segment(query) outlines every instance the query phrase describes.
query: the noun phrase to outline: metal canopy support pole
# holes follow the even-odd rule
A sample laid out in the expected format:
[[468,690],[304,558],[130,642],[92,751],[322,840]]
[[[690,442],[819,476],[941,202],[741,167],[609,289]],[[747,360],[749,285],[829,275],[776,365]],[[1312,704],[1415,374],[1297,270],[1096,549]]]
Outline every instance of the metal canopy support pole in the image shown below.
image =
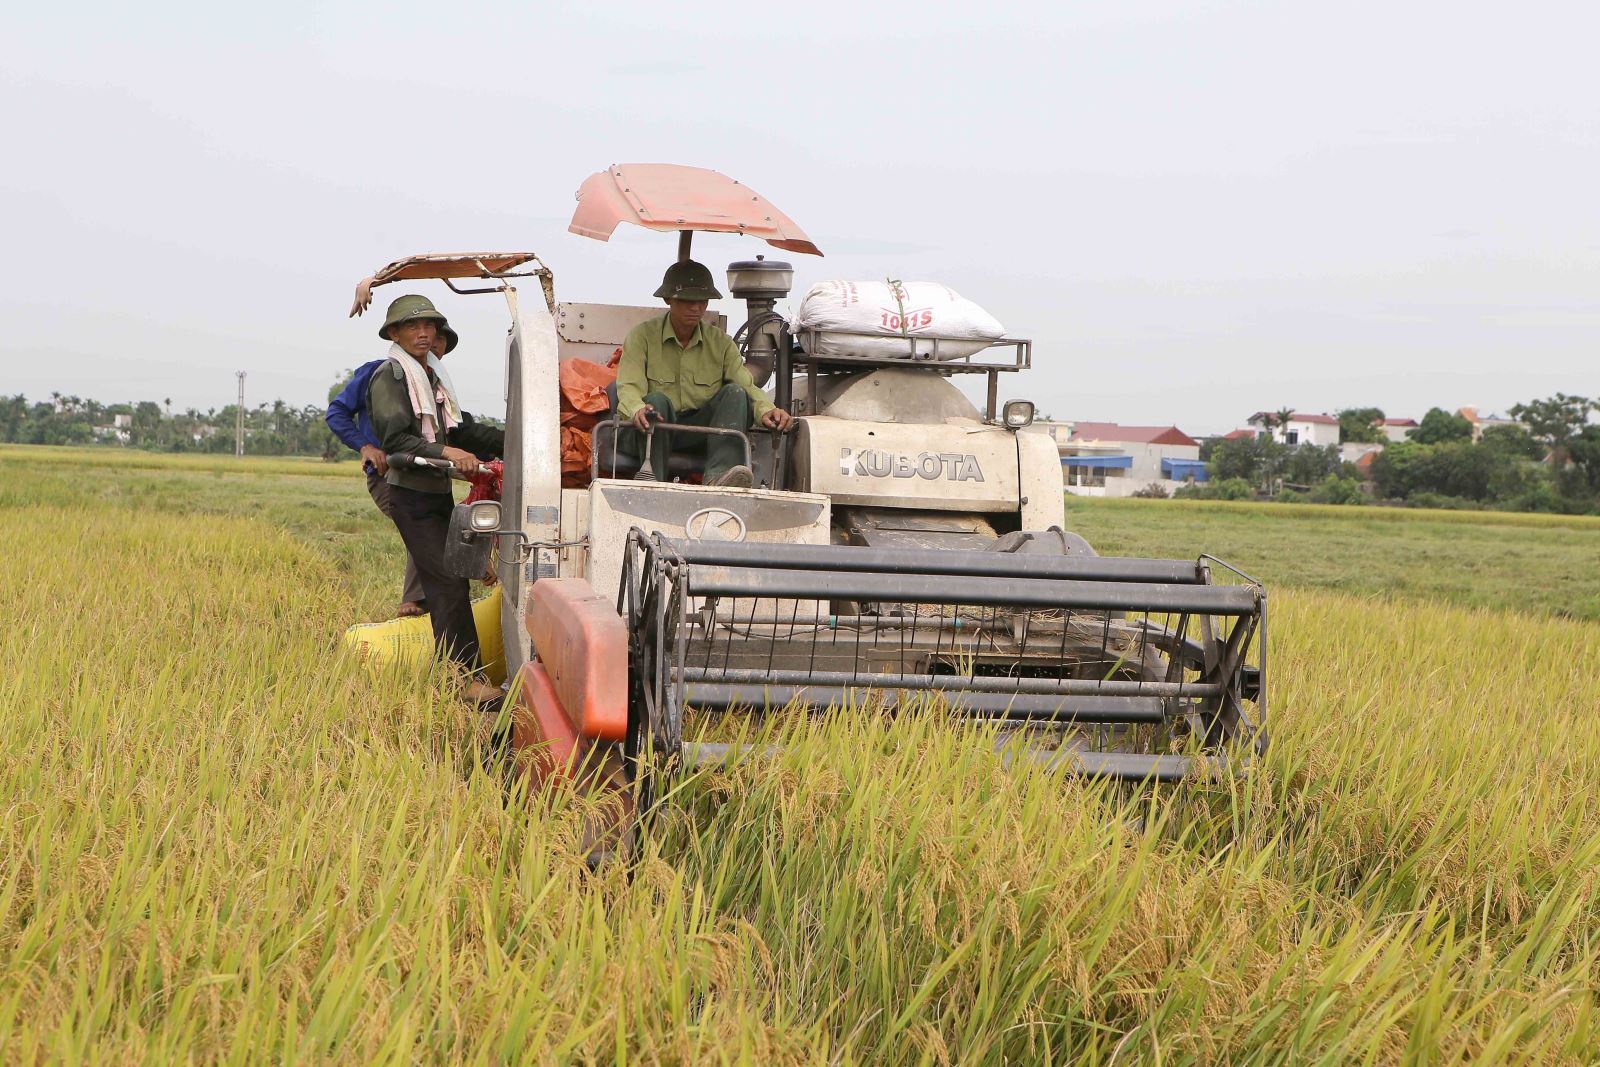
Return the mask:
[[[503,557],[501,623],[508,673],[512,677],[532,653],[527,627],[528,587],[537,580],[560,576],[560,528],[561,506],[559,419],[559,391],[551,387],[559,366],[557,327],[544,299],[535,299],[523,308],[516,288],[507,284],[503,292],[511,322],[506,351],[508,378],[506,457],[502,502],[504,529],[520,532],[531,553],[523,560],[519,553]],[[501,540],[502,551],[510,542]]]
[[780,326],[780,333],[777,351],[775,355],[774,378],[775,406],[793,414],[793,370],[791,359],[790,347],[792,340],[788,331]]
[[679,231],[679,239],[677,261],[682,262],[688,261],[691,257],[691,244],[694,231],[688,229]]

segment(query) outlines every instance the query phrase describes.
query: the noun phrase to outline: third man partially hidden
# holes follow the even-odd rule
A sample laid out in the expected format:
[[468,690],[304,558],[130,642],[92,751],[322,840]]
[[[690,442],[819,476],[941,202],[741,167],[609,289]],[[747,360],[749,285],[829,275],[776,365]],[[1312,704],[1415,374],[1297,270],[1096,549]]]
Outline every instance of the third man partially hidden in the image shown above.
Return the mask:
[[[617,378],[618,415],[634,425],[620,435],[619,448],[638,457],[644,454],[642,437],[653,415],[667,422],[747,431],[756,423],[782,432],[793,422],[792,415],[778,408],[753,382],[735,343],[723,330],[703,320],[709,300],[721,297],[706,266],[688,259],[669,266],[655,295],[666,300],[668,314],[636,326],[624,340]],[[724,436],[707,436],[704,484],[746,488],[753,484],[753,472],[741,462],[742,450],[736,439]],[[673,444],[668,434],[657,430],[650,454],[657,480],[667,480],[667,463]]]

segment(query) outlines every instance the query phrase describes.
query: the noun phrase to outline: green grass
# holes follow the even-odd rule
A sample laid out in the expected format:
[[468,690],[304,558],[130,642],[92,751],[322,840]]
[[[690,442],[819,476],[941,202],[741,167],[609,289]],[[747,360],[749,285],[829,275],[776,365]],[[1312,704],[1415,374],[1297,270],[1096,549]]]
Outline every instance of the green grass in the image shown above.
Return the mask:
[[1065,523],[1106,554],[1193,558],[1203,552],[1218,556],[1276,588],[1303,587],[1349,592],[1377,600],[1403,598],[1600,620],[1600,518],[1528,514],[1190,501],[1103,500],[1068,496]]
[[1187,499],[1098,498],[1067,496],[1069,506],[1085,505],[1118,508],[1162,507],[1182,512],[1265,514],[1282,519],[1333,519],[1354,522],[1452,524],[1546,528],[1563,527],[1600,532],[1600,516],[1482,510],[1416,508],[1384,505],[1365,505],[1355,506],[1303,503],[1277,503],[1246,501],[1214,501]]
[[359,464],[297,458],[170,455],[111,448],[64,448],[5,445],[0,446],[0,508],[43,502],[65,509],[79,508],[89,512],[108,507],[166,514],[191,522],[202,538],[211,519],[222,517],[255,519],[288,532],[328,561],[350,601],[351,622],[388,618],[399,599],[404,555],[398,532],[371,502]]
[[[341,630],[389,606],[400,560],[358,477],[60,464],[3,449],[0,463],[0,612],[8,621],[0,717],[0,1062],[847,1063],[1596,1063],[1600,1053],[1600,792],[1600,629],[1558,598],[1532,612],[1477,609],[1455,591],[1378,599],[1289,579],[1273,585],[1273,742],[1263,766],[1241,784],[1166,793],[1129,818],[1123,799],[1077,782],[1003,769],[985,741],[932,718],[772,723],[785,756],[696,777],[676,794],[635,870],[584,868],[577,797],[511,798],[478,764],[480,722],[445,696],[441,678],[365,671],[338,650]],[[1154,506],[1136,535],[1126,507],[1073,508],[1122,537],[1169,545],[1265,529],[1284,542],[1322,522]],[[1409,519],[1374,528],[1346,568],[1356,577],[1433,525]],[[1575,530],[1496,525],[1508,545]],[[1288,557],[1263,553],[1253,565],[1299,579]]]
[[288,474],[329,477],[348,476],[351,469],[359,467],[354,452],[342,451],[340,461],[329,462],[313,457],[270,457],[185,453],[173,454],[110,446],[76,447],[0,444],[0,460],[34,461],[51,467],[84,471],[142,469],[168,473],[182,471],[259,476]]

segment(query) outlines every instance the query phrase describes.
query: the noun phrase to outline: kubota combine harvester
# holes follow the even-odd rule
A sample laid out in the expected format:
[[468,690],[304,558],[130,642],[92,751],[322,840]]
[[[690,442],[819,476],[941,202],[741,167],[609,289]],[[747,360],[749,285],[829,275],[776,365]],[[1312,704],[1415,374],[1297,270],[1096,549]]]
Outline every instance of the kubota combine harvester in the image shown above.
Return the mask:
[[[788,434],[756,428],[740,440],[757,477],[753,489],[654,481],[641,457],[618,452],[615,417],[595,427],[588,487],[562,488],[557,371],[563,360],[609,360],[629,329],[664,308],[556,302],[553,274],[533,252],[414,256],[388,265],[363,286],[441,278],[454,292],[503,293],[511,315],[506,350],[507,436],[502,500],[458,506],[448,551],[461,575],[481,574],[496,547],[507,667],[515,696],[513,741],[538,779],[585,761],[647,804],[663,773],[732,755],[727,745],[685,743],[690,717],[899,703],[932,694],[957,717],[1005,723],[1008,756],[1126,780],[1176,781],[1261,749],[1266,705],[1266,599],[1262,586],[1219,561],[1101,557],[1081,538],[1064,530],[1059,450],[1049,435],[1028,431],[1034,408],[1024,400],[998,404],[1000,375],[1030,368],[1032,343],[1007,337],[975,351],[902,322],[895,336],[794,333],[773,308],[791,290],[792,266],[758,257],[728,266],[728,290],[748,308],[736,338],[754,375],[797,420]],[[694,231],[743,234],[796,254],[822,254],[788,217],[747,187],[710,170],[668,165],[620,165],[585,180],[570,231],[606,241],[619,222],[679,234],[678,257],[686,260]],[[951,380],[973,374],[987,385],[981,411]],[[512,284],[520,277],[539,281],[531,300]],[[674,476],[692,477],[692,464],[675,455]],[[697,429],[672,426],[679,443]]]

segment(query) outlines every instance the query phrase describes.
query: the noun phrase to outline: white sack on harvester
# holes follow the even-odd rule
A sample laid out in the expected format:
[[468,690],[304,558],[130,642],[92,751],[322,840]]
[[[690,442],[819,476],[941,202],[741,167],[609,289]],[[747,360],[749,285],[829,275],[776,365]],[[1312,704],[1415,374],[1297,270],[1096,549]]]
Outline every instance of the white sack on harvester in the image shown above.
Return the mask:
[[956,359],[978,352],[1005,336],[1004,327],[984,309],[940,283],[924,282],[831,280],[815,284],[803,298],[791,329],[810,355]]

